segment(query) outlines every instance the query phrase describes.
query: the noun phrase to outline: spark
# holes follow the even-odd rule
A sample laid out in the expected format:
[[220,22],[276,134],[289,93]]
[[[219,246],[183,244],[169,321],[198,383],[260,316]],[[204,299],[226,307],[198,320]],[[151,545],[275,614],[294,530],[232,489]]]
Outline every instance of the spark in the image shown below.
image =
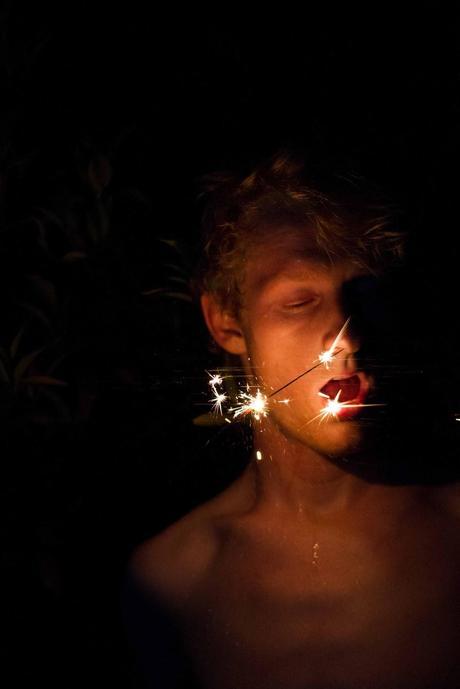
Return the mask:
[[337,393],[336,397],[333,399],[329,399],[327,404],[322,413],[326,415],[332,415],[337,418],[338,413],[342,407],[342,403],[340,403],[339,398],[342,391],[341,388]]
[[287,398],[285,399],[275,401],[279,404],[283,404],[288,405],[291,401],[291,399]]
[[213,389],[214,393],[216,387],[222,385],[223,381],[223,378],[218,374],[207,374],[210,375],[210,379],[208,382],[209,386]]
[[324,351],[320,353],[318,358],[320,363],[326,365],[324,366],[328,369],[331,362],[335,354],[335,350],[337,347],[350,321],[351,317],[349,317],[344,324],[340,330],[333,343],[329,349]]
[[357,404],[349,404],[346,402],[340,402],[339,398],[342,391],[340,389],[334,399],[329,398],[326,394],[319,392],[318,394],[322,397],[326,398],[328,402],[318,415],[314,416],[307,424],[307,425],[318,419],[320,420],[320,424],[324,420],[330,418],[338,419],[340,413],[342,409],[358,408],[373,407],[386,406],[381,403],[365,404],[361,403]]
[[233,415],[234,419],[242,415],[252,414],[256,420],[260,420],[261,416],[267,416],[268,411],[267,406],[267,397],[258,388],[256,394],[252,395],[248,392],[242,392],[239,396],[239,404],[235,407],[229,410]]
[[214,397],[210,400],[213,405],[213,407],[212,412],[222,414],[222,404],[228,399],[226,394],[224,393],[217,393],[213,387],[213,391],[215,392],[215,397]]
[[320,362],[326,366],[326,368],[329,368],[329,365],[332,360],[333,356],[331,350],[327,350],[321,353],[320,353],[318,358]]
[[259,461],[263,460],[262,459],[262,452],[259,450],[257,450],[256,453],[256,459]]
[[[255,395],[250,394],[251,387],[247,382],[245,386],[246,391],[240,391],[237,398],[237,405],[233,408],[229,409],[227,413],[231,413],[234,419],[247,414],[252,414],[256,420],[260,420],[261,416],[266,416],[268,412],[267,409],[267,398],[258,388]],[[212,374],[208,372],[209,378],[208,382],[214,396],[209,400],[212,405],[212,412],[223,415],[223,404],[229,400],[229,396],[224,392],[220,392],[217,387],[223,385],[223,377],[219,374]],[[230,419],[225,417],[226,423],[231,423]]]
[[223,385],[223,377],[219,374],[212,374],[208,372],[208,374],[210,377],[208,383],[212,390],[214,397],[211,398],[210,402],[213,406],[212,408],[212,412],[222,414],[222,404],[227,401],[228,397],[225,393],[222,393],[218,391],[217,387]]

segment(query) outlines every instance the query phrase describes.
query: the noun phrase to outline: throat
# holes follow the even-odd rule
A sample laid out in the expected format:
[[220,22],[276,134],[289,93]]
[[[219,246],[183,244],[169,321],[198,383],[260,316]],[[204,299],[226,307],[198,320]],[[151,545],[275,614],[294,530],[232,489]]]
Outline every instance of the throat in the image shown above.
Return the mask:
[[312,449],[283,439],[277,442],[266,443],[267,435],[262,433],[260,438],[255,438],[255,447],[263,447],[259,451],[262,458],[258,459],[255,450],[252,463],[248,467],[255,480],[256,499],[262,503],[278,508],[285,508],[295,514],[322,514],[347,511],[356,501],[356,496],[361,493],[367,484],[361,479],[345,471]]

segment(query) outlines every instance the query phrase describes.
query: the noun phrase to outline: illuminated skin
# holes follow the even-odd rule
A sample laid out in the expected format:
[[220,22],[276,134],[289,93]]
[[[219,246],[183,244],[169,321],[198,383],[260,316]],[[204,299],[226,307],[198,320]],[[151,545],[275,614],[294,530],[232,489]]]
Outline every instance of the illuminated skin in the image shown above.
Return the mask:
[[[320,353],[332,347],[346,320],[341,303],[344,284],[360,274],[353,266],[340,263],[334,266],[309,258],[303,234],[292,233],[274,238],[270,244],[258,250],[257,260],[249,258],[246,274],[244,311],[241,316],[241,325],[244,336],[247,372],[255,375],[269,393],[297,376],[301,370],[317,360]],[[324,410],[325,402],[318,393],[323,385],[333,377],[350,376],[358,371],[354,355],[360,345],[347,329],[343,332],[340,343],[342,351],[325,366],[319,367],[289,387],[290,405],[273,405],[266,425],[272,431],[321,455],[336,455],[347,452],[359,445],[360,435],[359,421],[344,423],[334,417],[323,424],[307,423]],[[360,371],[363,386],[370,385],[369,377]]]
[[[151,620],[154,640],[146,652],[154,687],[181,687],[174,677],[181,660],[155,648],[164,631],[156,629],[152,600],[159,600],[177,627],[202,689],[405,689],[458,689],[460,678],[458,651],[460,644],[460,490],[458,486],[389,486],[368,482],[347,472],[341,458],[354,452],[364,439],[359,415],[314,420],[328,402],[317,393],[328,379],[356,371],[357,341],[350,330],[343,334],[341,356],[298,380],[280,395],[280,403],[270,403],[270,412],[254,424],[254,459],[242,476],[227,489],[136,550],[129,571]],[[239,357],[266,394],[296,377],[330,347],[347,318],[342,306],[342,287],[357,274],[354,267],[343,263],[327,268],[305,256],[305,236],[290,230],[268,239],[255,256],[247,258],[243,313],[239,319],[219,308],[210,295],[203,295],[203,308],[209,328],[219,344]],[[363,388],[373,382],[362,372]],[[160,665],[167,680],[157,681]]]

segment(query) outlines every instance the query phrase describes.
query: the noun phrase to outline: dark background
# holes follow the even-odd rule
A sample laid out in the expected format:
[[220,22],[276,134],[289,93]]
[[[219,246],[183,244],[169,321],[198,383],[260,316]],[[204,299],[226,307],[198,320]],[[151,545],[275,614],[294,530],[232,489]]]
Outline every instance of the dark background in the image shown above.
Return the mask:
[[[0,5],[0,382],[2,575],[1,610],[6,635],[0,667],[13,675],[9,688],[44,682],[46,687],[139,686],[120,618],[119,592],[125,564],[133,547],[221,488],[245,464],[245,433],[198,426],[191,421],[207,410],[207,368],[218,365],[207,349],[207,337],[186,288],[197,245],[200,208],[196,198],[200,174],[229,166],[243,170],[281,145],[295,145],[331,166],[346,166],[383,184],[399,204],[409,239],[408,264],[395,281],[390,305],[397,318],[383,328],[390,363],[386,375],[392,385],[403,379],[400,410],[410,408],[417,447],[428,444],[429,468],[446,456],[453,467],[458,454],[454,440],[455,413],[460,411],[457,337],[459,236],[460,70],[460,22],[437,4],[420,4],[412,11],[380,2],[369,8],[352,3],[341,9],[328,2],[319,10],[308,2],[294,12],[283,8],[254,17],[232,5],[219,12],[164,10],[132,1],[117,9],[112,4],[65,2],[59,11],[40,3],[11,2]],[[436,431],[434,444],[426,441],[427,429]]]

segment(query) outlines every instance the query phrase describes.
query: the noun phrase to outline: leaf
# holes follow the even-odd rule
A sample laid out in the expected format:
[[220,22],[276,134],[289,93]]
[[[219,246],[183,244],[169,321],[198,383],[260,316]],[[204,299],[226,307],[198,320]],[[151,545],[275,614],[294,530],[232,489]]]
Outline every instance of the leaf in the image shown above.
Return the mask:
[[8,383],[10,382],[10,378],[1,358],[0,359],[0,381],[5,382],[3,383]]
[[87,254],[85,252],[79,251],[69,251],[60,259],[64,262],[68,263],[87,258]]
[[164,244],[165,244],[171,248],[179,255],[182,260],[184,264],[189,265],[190,259],[184,247],[181,243],[176,240],[167,239],[163,238],[159,238],[158,242],[159,241]]
[[48,375],[52,373],[67,357],[74,353],[74,350],[70,350],[61,354],[55,361],[51,363],[47,370]]
[[56,289],[53,283],[39,275],[28,275],[25,276],[27,280],[33,287],[36,295],[41,301],[52,309],[56,308],[57,300]]
[[44,315],[43,311],[28,303],[20,301],[15,301],[14,303],[39,321],[49,329],[51,329],[51,324],[48,318]]
[[172,276],[168,278],[172,282],[178,283],[179,284],[188,285],[188,281],[186,278],[180,277]]
[[36,358],[44,349],[43,347],[30,353],[22,358],[16,366],[14,370],[14,380],[17,381],[21,378]]
[[37,211],[41,213],[45,220],[46,220],[64,230],[65,229],[63,220],[57,214],[50,210],[42,207],[37,207]]
[[146,296],[154,294],[160,294],[165,292],[167,288],[161,287],[163,288],[155,288],[151,290],[146,291],[142,291],[141,294]]
[[158,296],[162,296],[174,299],[178,299],[190,303],[192,302],[192,298],[189,294],[180,292],[170,291],[166,288],[159,288],[151,290],[140,293],[145,296],[149,296],[155,294]]
[[170,247],[179,252],[179,244],[177,240],[173,240],[161,238],[158,238],[160,242],[165,244]]
[[15,359],[17,354],[18,348],[23,335],[26,329],[26,324],[24,324],[20,329],[16,336],[14,338],[11,344],[10,349],[10,355],[11,359]]
[[36,385],[66,386],[69,384],[65,381],[63,381],[49,376],[43,375],[34,375],[36,376],[31,376],[22,379],[21,383],[25,385],[27,384]]
[[49,247],[47,239],[47,235],[45,227],[42,221],[35,217],[33,217],[32,222],[37,226],[38,230],[38,244],[49,256]]
[[105,156],[98,155],[91,160],[88,167],[88,177],[90,185],[94,192],[98,195],[100,195],[110,182],[112,174],[112,169],[109,161]]
[[185,273],[184,268],[181,266],[177,264],[169,263],[164,263],[164,267],[169,269],[177,273],[179,273],[179,275],[184,275]]

